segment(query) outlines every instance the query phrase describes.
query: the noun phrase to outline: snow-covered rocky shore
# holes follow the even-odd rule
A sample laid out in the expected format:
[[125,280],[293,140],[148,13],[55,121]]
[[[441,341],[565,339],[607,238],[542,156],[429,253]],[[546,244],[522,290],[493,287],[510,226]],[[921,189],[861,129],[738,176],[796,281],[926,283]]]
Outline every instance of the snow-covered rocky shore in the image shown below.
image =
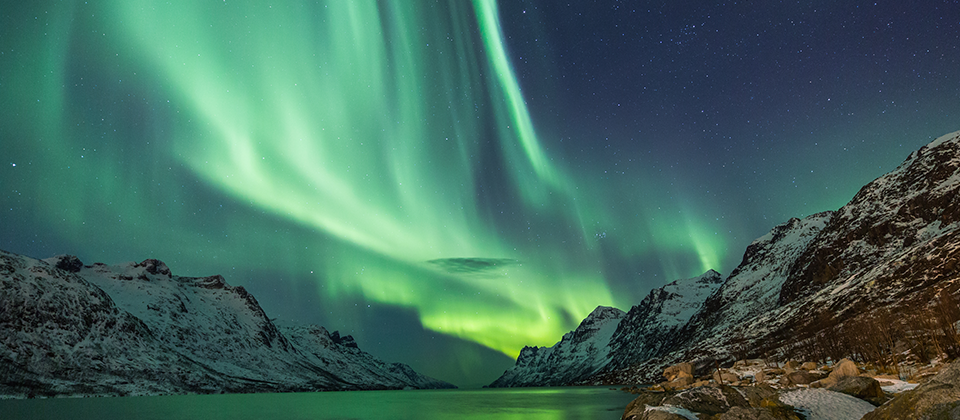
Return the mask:
[[693,376],[693,365],[686,363],[671,366],[664,371],[665,382],[652,387],[623,389],[639,395],[625,409],[622,420],[731,420],[782,420],[805,419],[809,420],[960,419],[960,360],[949,364],[936,364],[922,368],[909,380],[900,380],[845,359],[827,366],[819,366],[814,363],[789,362],[781,364],[769,364],[759,360],[740,361],[729,369],[716,369],[712,374],[697,378]]

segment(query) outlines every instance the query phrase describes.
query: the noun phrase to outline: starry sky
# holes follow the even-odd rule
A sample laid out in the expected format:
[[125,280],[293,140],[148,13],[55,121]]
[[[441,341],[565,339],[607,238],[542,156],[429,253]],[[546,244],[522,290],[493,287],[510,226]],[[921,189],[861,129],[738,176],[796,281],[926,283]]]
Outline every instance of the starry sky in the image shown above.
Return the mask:
[[304,1],[0,1],[0,248],[37,258],[72,253],[88,264],[163,259],[177,275],[221,275],[253,292],[269,315],[286,321],[316,323],[355,337],[361,348],[389,361],[403,361],[421,372],[466,387],[488,384],[510,366],[523,345],[552,345],[599,304],[628,309],[653,288],[714,269],[726,275],[739,263],[746,245],[786,219],[839,208],[864,184],[896,167],[911,151],[960,126],[960,9],[957,1],[880,2],[790,1],[750,2],[641,1]]

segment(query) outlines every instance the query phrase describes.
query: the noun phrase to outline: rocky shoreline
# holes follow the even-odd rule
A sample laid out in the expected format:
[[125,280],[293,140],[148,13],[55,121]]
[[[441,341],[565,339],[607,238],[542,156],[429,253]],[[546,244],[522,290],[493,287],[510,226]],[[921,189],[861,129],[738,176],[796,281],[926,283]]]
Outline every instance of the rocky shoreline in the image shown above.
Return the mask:
[[732,420],[856,419],[873,420],[898,419],[960,419],[960,360],[947,364],[934,364],[916,369],[911,377],[904,381],[892,375],[882,373],[868,365],[859,365],[848,359],[822,366],[812,362],[801,363],[794,361],[773,364],[756,359],[738,361],[729,369],[717,368],[703,376],[695,377],[692,363],[682,363],[664,369],[665,382],[646,388],[631,387],[621,389],[639,395],[625,409],[620,420]]

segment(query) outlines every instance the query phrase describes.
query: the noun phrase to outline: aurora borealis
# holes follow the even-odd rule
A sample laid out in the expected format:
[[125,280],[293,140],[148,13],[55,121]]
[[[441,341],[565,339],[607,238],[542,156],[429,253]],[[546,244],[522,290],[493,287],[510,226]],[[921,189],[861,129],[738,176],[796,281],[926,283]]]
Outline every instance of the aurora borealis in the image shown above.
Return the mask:
[[77,254],[86,264],[160,258],[179,276],[224,275],[229,283],[248,287],[271,316],[322,325],[354,335],[362,348],[384,359],[407,362],[420,372],[462,385],[489,384],[525,345],[552,345],[599,304],[628,309],[655,286],[713,269],[729,275],[752,240],[786,219],[841,207],[865,183],[897,166],[908,153],[960,124],[960,6],[953,2],[835,4],[821,1],[771,5],[603,2],[331,1],[227,2],[174,1],[2,2],[0,39],[0,248],[41,258],[63,253]]

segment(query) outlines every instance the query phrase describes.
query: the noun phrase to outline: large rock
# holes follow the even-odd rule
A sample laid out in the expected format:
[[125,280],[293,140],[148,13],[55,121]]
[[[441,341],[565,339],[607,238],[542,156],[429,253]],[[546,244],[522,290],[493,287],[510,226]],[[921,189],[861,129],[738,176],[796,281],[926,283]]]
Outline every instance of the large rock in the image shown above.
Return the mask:
[[682,374],[686,374],[686,376],[693,377],[693,365],[690,363],[680,363],[669,367],[665,369],[663,375],[667,381],[672,381]]
[[752,407],[748,408],[740,407],[733,407],[728,411],[716,418],[719,420],[800,420],[800,417],[791,409],[785,409],[764,407],[760,408]]
[[887,400],[887,396],[882,389],[880,383],[875,379],[869,377],[857,376],[847,376],[842,378],[827,390],[839,392],[859,398],[878,406],[882,404]]
[[834,365],[833,369],[826,379],[821,380],[819,384],[823,387],[830,387],[838,383],[843,377],[858,376],[860,375],[859,370],[854,362],[848,359],[844,358]]
[[712,415],[723,413],[736,406],[743,407],[750,407],[749,402],[738,392],[736,388],[729,386],[704,386],[683,391],[677,394],[664,399],[662,405],[670,405],[687,409],[694,412]]
[[728,386],[705,386],[684,391],[674,395],[650,393],[642,395],[629,404],[621,420],[663,420],[685,419],[686,417],[674,417],[675,414],[649,408],[659,405],[686,409],[702,418],[709,416],[719,416],[709,418],[732,420],[799,420],[792,407],[779,402],[776,390],[769,386],[735,388]]
[[625,409],[624,413],[621,418],[623,420],[638,420],[643,416],[647,406],[659,406],[664,399],[671,394],[660,392],[652,392],[643,390],[639,392],[639,396],[629,403]]
[[800,365],[800,363],[796,361],[791,360],[791,361],[786,362],[783,367],[784,372],[788,374],[793,372],[799,369]]
[[722,370],[720,371],[714,371],[712,377],[714,381],[720,384],[729,384],[740,381],[740,379],[737,375],[733,373],[726,370]]
[[637,417],[633,417],[630,419],[637,420],[688,420],[687,417],[674,413],[668,411],[651,408],[652,409],[647,409],[640,413],[639,413]]
[[767,378],[768,374],[764,371],[760,371],[755,374],[754,377],[755,382],[759,383],[764,382]]
[[667,382],[662,383],[661,385],[664,389],[668,391],[677,390],[683,389],[691,386],[696,382],[695,378],[685,373],[681,372],[674,380]]
[[751,407],[761,407],[770,406],[772,403],[777,402],[777,390],[770,386],[765,384],[759,384],[761,385],[742,387],[738,388],[739,391],[748,402]]
[[780,385],[787,387],[798,385],[807,385],[822,378],[822,375],[814,372],[798,370],[793,372],[787,373],[780,377]]
[[860,374],[859,370],[855,363],[848,359],[844,358],[835,365],[830,373],[829,377],[834,378],[838,380],[844,377],[851,376],[859,376]]
[[900,394],[875,410],[865,415],[862,420],[917,420],[960,419],[960,360],[954,362],[945,369],[913,390],[904,392]]

